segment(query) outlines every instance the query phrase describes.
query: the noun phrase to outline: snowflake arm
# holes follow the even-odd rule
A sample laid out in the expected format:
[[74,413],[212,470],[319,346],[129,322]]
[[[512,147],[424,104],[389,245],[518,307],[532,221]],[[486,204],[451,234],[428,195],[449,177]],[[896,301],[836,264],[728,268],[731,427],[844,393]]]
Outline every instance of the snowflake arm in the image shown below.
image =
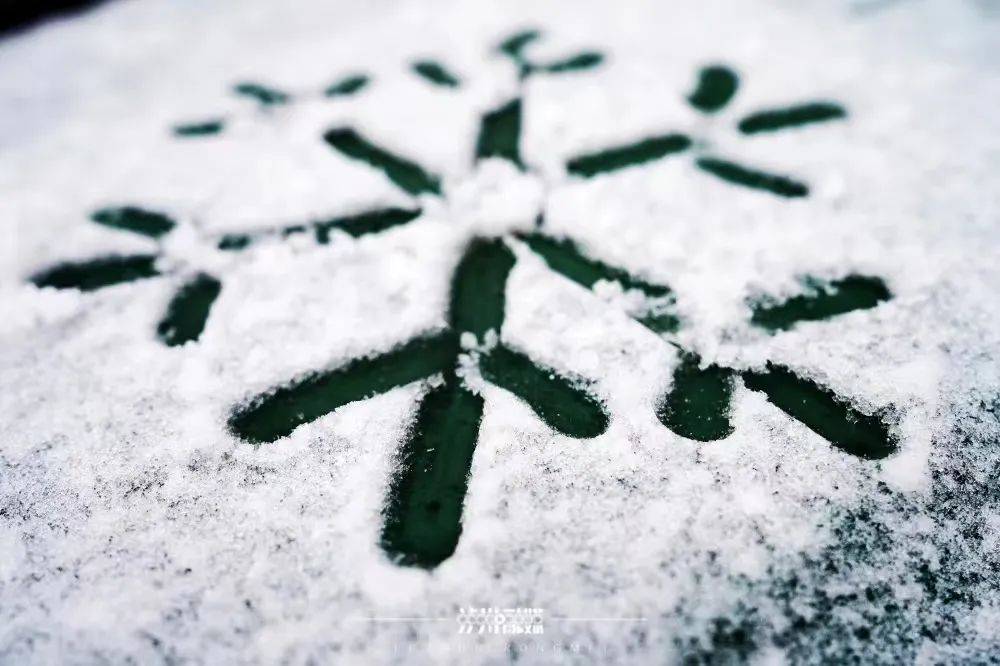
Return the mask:
[[877,277],[852,274],[842,279],[825,284],[814,281],[807,282],[810,291],[781,302],[757,301],[752,304],[751,324],[771,332],[790,329],[800,322],[822,320],[859,310],[870,309],[891,298],[891,294],[883,281]]
[[739,83],[738,76],[729,68],[719,65],[713,65],[702,69],[699,73],[699,78],[695,90],[688,96],[688,100],[691,105],[703,113],[713,113],[725,107],[737,92]]
[[801,378],[785,367],[769,363],[764,371],[744,371],[742,375],[745,385],[751,390],[763,392],[769,401],[788,415],[802,423],[836,447],[850,454],[869,460],[883,459],[896,451],[897,445],[886,424],[876,415],[867,415],[857,410],[831,391],[807,379]]
[[753,134],[776,131],[783,129],[832,120],[845,118],[847,114],[844,108],[838,104],[830,102],[811,102],[789,107],[765,110],[748,115],[738,123],[738,130],[745,134]]
[[588,257],[569,239],[556,239],[541,233],[535,232],[528,234],[521,233],[517,237],[546,262],[549,268],[587,289],[591,289],[600,281],[618,282],[625,290],[636,289],[643,293],[647,301],[645,310],[633,314],[638,321],[656,333],[676,332],[680,322],[673,312],[674,296],[670,288],[664,285],[654,284],[634,276],[623,270]]
[[601,435],[608,427],[609,419],[598,401],[587,391],[578,387],[582,382],[572,382],[554,370],[537,364],[524,354],[503,345],[499,345],[479,358],[479,367],[484,378],[491,383],[510,392],[528,404],[536,415],[552,429],[564,435],[575,438],[591,438]]
[[247,97],[256,101],[262,107],[281,105],[288,103],[291,99],[290,95],[273,87],[251,82],[242,82],[237,84],[233,88],[233,92],[240,96]]
[[456,88],[460,86],[460,81],[458,77],[438,62],[429,60],[422,60],[413,63],[411,67],[414,73],[431,83],[437,86],[447,88]]
[[592,51],[585,51],[575,55],[559,60],[548,63],[536,64],[529,64],[530,72],[541,72],[550,74],[554,74],[579,71],[594,68],[600,65],[604,62],[604,56],[600,52]]
[[174,221],[164,214],[132,206],[123,206],[125,207],[106,208],[96,211],[91,215],[91,219],[100,225],[119,230],[128,231],[158,239],[172,230],[175,225]]
[[809,190],[807,185],[786,176],[768,173],[763,171],[742,166],[734,162],[707,156],[696,159],[696,164],[701,170],[717,177],[730,183],[754,189],[764,190],[785,198],[797,198],[806,196]]
[[503,323],[506,306],[506,285],[508,276],[515,264],[515,258],[501,239],[476,238],[468,246],[452,277],[449,310],[449,322],[452,330],[459,334],[472,333],[479,342],[483,342],[490,331],[499,336]]
[[340,97],[353,95],[365,88],[370,82],[370,78],[364,74],[352,74],[341,79],[327,87],[324,91],[325,97]]
[[199,273],[179,289],[170,302],[166,314],[159,324],[157,330],[158,336],[167,346],[176,346],[198,340],[203,331],[212,306],[222,289],[222,283],[212,276],[204,273]]
[[220,118],[212,118],[212,119],[191,123],[184,123],[173,126],[173,134],[178,137],[183,138],[189,138],[215,135],[221,133],[225,125],[224,119]]
[[256,397],[234,412],[229,421],[230,430],[242,439],[257,444],[273,442],[288,435],[299,425],[313,421],[349,403],[365,399],[428,377],[452,367],[458,354],[457,337],[447,331],[430,336],[418,338],[383,354],[353,360],[343,366],[310,375],[294,383]]
[[515,33],[502,41],[496,49],[511,58],[519,64],[524,64],[527,62],[524,55],[524,50],[532,43],[541,38],[541,31],[534,29],[527,29]]
[[426,172],[415,162],[396,155],[372,143],[350,128],[334,128],[324,133],[324,138],[329,145],[347,157],[364,162],[380,170],[395,184],[412,195],[418,195],[422,193],[441,194],[440,178]]
[[91,291],[118,284],[161,275],[154,265],[158,256],[149,254],[117,255],[96,258],[79,262],[65,262],[39,272],[30,277],[30,281],[38,287],[53,287],[59,289],[78,289],[82,291]]
[[685,135],[673,133],[651,137],[628,144],[581,155],[571,159],[567,164],[567,170],[570,174],[589,177],[651,162],[673,154],[685,151],[691,146],[691,140]]
[[519,141],[522,119],[522,103],[520,98],[515,98],[493,111],[487,113],[482,117],[476,147],[476,160],[494,157],[505,159],[516,165],[523,171],[525,167],[521,159],[519,148]]
[[715,441],[728,437],[734,430],[729,418],[731,397],[733,386],[731,370],[717,365],[702,366],[697,355],[682,351],[679,364],[673,373],[673,381],[669,392],[661,398],[657,406],[656,415],[660,422],[677,435],[701,442]]
[[417,219],[423,213],[421,208],[409,209],[391,207],[380,209],[375,209],[345,216],[341,216],[320,221],[277,228],[267,229],[255,232],[225,234],[218,238],[217,245],[219,250],[234,251],[242,250],[263,239],[273,237],[287,238],[294,235],[312,232],[318,244],[328,244],[333,233],[340,230],[355,238],[374,233],[378,233]]
[[422,398],[408,436],[401,448],[398,467],[392,478],[381,536],[381,545],[384,551],[400,565],[432,569],[452,555],[457,547],[462,529],[462,512],[484,407],[484,398],[468,390],[453,371],[446,371],[442,383],[431,388]]

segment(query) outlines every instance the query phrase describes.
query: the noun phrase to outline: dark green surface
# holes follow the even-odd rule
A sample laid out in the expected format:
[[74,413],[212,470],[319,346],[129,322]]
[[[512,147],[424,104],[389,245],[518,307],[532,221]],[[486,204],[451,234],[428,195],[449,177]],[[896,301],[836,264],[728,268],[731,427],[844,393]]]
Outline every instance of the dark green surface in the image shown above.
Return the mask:
[[577,438],[595,437],[606,431],[608,424],[608,417],[599,401],[554,370],[538,366],[525,355],[501,345],[481,357],[479,365],[484,378],[525,401],[540,418],[550,427],[564,435]]
[[401,565],[433,568],[453,554],[462,530],[461,519],[471,466],[483,411],[483,399],[464,388],[460,379],[451,371],[444,373],[444,383],[431,389],[421,401],[414,423],[401,449],[399,469],[392,478],[382,535],[382,548]]
[[229,421],[231,431],[245,440],[256,443],[272,442],[289,434],[301,424],[310,422],[348,403],[367,398],[453,368],[459,348],[455,336],[449,333],[442,333],[435,336],[416,339],[379,356],[356,359],[341,367],[309,376],[290,385],[257,397],[247,405],[235,411]]
[[377,233],[396,226],[412,221],[421,215],[422,209],[410,209],[388,208],[333,219],[328,221],[315,224],[317,242],[324,244],[328,243],[331,231],[339,229],[354,237],[358,237],[371,233]]
[[891,298],[891,294],[881,279],[869,276],[851,275],[843,279],[824,284],[813,283],[810,293],[799,295],[777,304],[767,303],[753,303],[752,324],[773,331],[789,329],[798,322],[821,320],[857,310],[870,309]]
[[596,52],[583,52],[568,58],[543,65],[538,65],[532,66],[532,70],[550,73],[561,73],[577,71],[593,68],[598,66],[603,63],[604,58],[603,54]]
[[177,346],[199,338],[203,330],[213,304],[221,290],[222,284],[212,276],[202,273],[180,288],[170,303],[166,315],[157,328],[158,337],[169,346]]
[[697,165],[703,170],[731,183],[755,189],[764,190],[783,197],[790,198],[805,197],[808,193],[808,188],[805,184],[786,177],[747,168],[732,162],[710,157],[705,157],[697,159]]
[[282,91],[256,83],[248,82],[236,84],[233,89],[236,94],[254,99],[261,104],[266,106],[284,104],[290,101],[290,96]]
[[236,251],[244,249],[252,243],[253,237],[248,234],[227,234],[218,240],[217,246],[219,250]]
[[626,289],[637,289],[650,297],[664,297],[672,293],[669,287],[650,283],[632,276],[622,269],[613,267],[585,256],[571,239],[559,239],[540,233],[521,233],[516,236],[528,245],[535,253],[542,257],[550,268],[577,283],[590,289],[597,281],[605,280],[618,282]]
[[710,66],[702,69],[699,73],[699,78],[696,88],[688,97],[689,102],[701,111],[707,113],[712,113],[724,107],[731,99],[738,89],[739,79],[733,71],[725,67],[719,66]]
[[752,134],[777,130],[836,119],[845,118],[847,114],[845,109],[838,104],[827,102],[815,102],[785,108],[766,110],[749,115],[739,122],[738,126],[740,131],[746,134]]
[[457,88],[460,84],[458,77],[446,69],[442,64],[435,61],[424,60],[413,63],[412,68],[415,73],[432,83],[439,86],[451,88]]
[[691,142],[688,137],[678,134],[669,134],[650,138],[631,144],[579,156],[570,160],[567,165],[567,170],[571,174],[587,177],[649,162],[690,148]]
[[[681,323],[679,317],[674,313],[670,311],[666,312],[656,312],[646,314],[636,317],[637,321],[655,333],[659,334],[676,332],[679,328]],[[671,310],[673,309],[671,304]]]
[[224,121],[220,120],[211,120],[199,123],[181,124],[174,127],[173,131],[176,136],[183,137],[194,137],[214,135],[218,134],[224,129]]
[[318,243],[329,244],[333,231],[340,230],[355,238],[372,233],[377,233],[409,222],[419,217],[422,213],[422,209],[385,208],[306,224],[292,225],[278,229],[269,229],[254,233],[234,234],[226,234],[218,241],[217,246],[220,250],[236,251],[244,249],[260,239],[277,235],[284,239],[295,235],[313,232]]
[[310,227],[303,224],[297,224],[281,228],[278,232],[283,240],[284,239],[292,236],[306,233]]
[[413,162],[393,154],[366,140],[351,128],[334,128],[325,133],[324,138],[330,146],[348,157],[362,161],[383,171],[387,177],[404,190],[414,195],[426,192],[440,195],[440,182],[438,178],[427,173],[419,166]]
[[352,95],[358,92],[369,84],[370,80],[368,76],[361,74],[354,74],[346,77],[329,86],[324,92],[325,96],[329,97],[348,96]]
[[683,354],[679,365],[675,370],[670,391],[657,407],[657,416],[661,423],[677,435],[702,442],[713,441],[725,438],[734,431],[729,419],[732,390],[732,371],[715,365],[700,368],[698,357],[692,354]]
[[157,239],[172,230],[175,225],[174,221],[164,214],[132,206],[102,208],[91,215],[93,221],[104,226],[139,233]]
[[472,332],[481,342],[486,332],[492,329],[499,335],[504,320],[506,279],[515,262],[514,256],[500,239],[476,238],[469,244],[453,276],[449,312],[450,328],[457,333]]
[[518,32],[512,35],[500,43],[498,50],[507,55],[520,62],[524,62],[523,53],[524,49],[532,42],[540,38],[541,34],[539,30],[530,29]]
[[746,371],[741,374],[748,389],[764,392],[770,402],[789,415],[802,423],[841,450],[864,459],[875,460],[884,458],[896,450],[896,443],[889,433],[886,425],[876,416],[869,416],[857,411],[830,391],[809,380],[797,376],[786,368],[769,363],[764,372]]
[[481,122],[476,148],[476,155],[477,159],[497,157],[509,160],[523,169],[519,151],[519,140],[521,128],[521,115],[522,105],[520,99],[514,99],[495,110],[484,115]]
[[72,288],[89,291],[112,285],[155,276],[159,274],[155,267],[156,255],[132,255],[130,256],[108,256],[85,261],[63,263],[40,272],[31,277],[30,281],[39,287]]
[[[540,256],[552,270],[589,289],[602,280],[617,282],[626,290],[639,289],[647,298],[660,299],[671,297],[673,292],[666,286],[653,284],[635,277],[621,269],[613,267],[585,256],[570,239],[558,239],[539,233],[517,234],[534,252]],[[679,319],[672,312],[658,312],[638,316],[637,320],[655,332],[659,333],[676,331],[679,325]]]

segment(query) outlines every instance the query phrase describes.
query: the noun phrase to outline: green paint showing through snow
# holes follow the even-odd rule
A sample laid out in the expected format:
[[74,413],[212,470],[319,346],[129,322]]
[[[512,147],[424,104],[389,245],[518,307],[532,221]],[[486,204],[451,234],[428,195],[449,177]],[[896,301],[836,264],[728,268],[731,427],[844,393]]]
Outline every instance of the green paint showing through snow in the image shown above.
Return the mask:
[[688,100],[693,106],[705,113],[712,113],[724,107],[731,99],[737,91],[739,81],[737,75],[731,70],[722,66],[710,66],[702,69],[699,74],[699,78],[696,89],[689,95]]
[[747,168],[732,162],[710,157],[702,157],[697,160],[697,166],[703,170],[731,183],[755,189],[764,190],[783,197],[790,198],[805,197],[808,193],[808,187],[804,184],[784,176],[772,174]]
[[596,52],[583,52],[568,58],[543,65],[532,65],[531,70],[554,74],[579,71],[593,68],[598,66],[603,63],[604,59],[603,54]]
[[372,233],[377,233],[409,222],[420,216],[422,212],[420,208],[414,209],[387,208],[338,218],[314,224],[317,241],[322,244],[328,243],[332,231],[337,230],[343,231],[355,238]]
[[514,256],[501,239],[475,239],[470,243],[453,276],[449,314],[451,329],[457,333],[472,332],[481,342],[487,331],[494,330],[498,336],[502,327],[505,311],[505,294],[507,277],[515,262]]
[[290,97],[288,94],[273,88],[258,84],[249,82],[244,82],[235,85],[233,89],[236,94],[254,99],[262,105],[268,106],[284,104],[290,102]]
[[459,350],[455,336],[449,333],[442,333],[435,336],[415,339],[395,349],[381,355],[353,360],[341,367],[311,375],[293,384],[259,396],[234,412],[229,421],[231,431],[245,440],[256,443],[272,442],[291,433],[299,425],[310,422],[349,403],[376,395],[452,368]]
[[329,145],[349,158],[359,160],[379,169],[399,187],[413,195],[424,193],[441,194],[440,180],[424,171],[420,166],[411,161],[388,152],[365,139],[354,130],[349,128],[335,128],[326,132],[324,138]]
[[369,77],[362,74],[354,74],[346,77],[327,87],[324,92],[324,96],[331,97],[350,96],[360,91],[370,83]]
[[157,328],[158,337],[169,346],[178,346],[198,339],[203,331],[212,306],[221,291],[222,284],[212,276],[202,273],[180,288],[170,303],[166,315]]
[[672,311],[673,295],[669,287],[651,283],[633,276],[621,269],[613,267],[585,256],[571,240],[555,238],[539,233],[517,235],[533,251],[541,257],[552,270],[589,289],[601,281],[617,282],[626,290],[636,289],[640,291],[651,301],[649,308],[636,316],[637,320],[655,332],[660,333],[677,331],[679,320]]
[[733,371],[713,365],[702,368],[696,355],[683,353],[674,374],[671,389],[657,407],[657,416],[660,422],[676,434],[686,438],[704,442],[722,439],[734,432],[729,419]]
[[600,403],[588,393],[551,369],[540,367],[525,355],[501,345],[482,355],[479,364],[483,377],[493,384],[505,389],[526,402],[539,417],[550,427],[564,435],[577,438],[587,438],[599,436],[608,428],[608,418]]
[[842,279],[826,283],[810,281],[810,292],[792,297],[781,303],[758,302],[752,305],[753,311],[751,322],[755,325],[771,331],[786,330],[793,327],[797,322],[823,320],[838,315],[858,310],[870,309],[891,298],[891,294],[882,280],[876,277],[855,275],[850,275]]
[[428,60],[424,60],[413,63],[412,68],[414,72],[428,81],[438,86],[450,88],[456,88],[461,84],[456,75],[447,70],[443,65],[437,62]]
[[752,134],[773,131],[846,117],[846,110],[840,105],[829,102],[814,102],[784,108],[767,110],[751,114],[739,122],[738,129],[745,134]]
[[848,453],[865,459],[874,460],[885,458],[896,450],[896,443],[889,433],[886,425],[878,417],[864,414],[856,410],[829,390],[809,380],[798,377],[786,368],[769,363],[765,371],[744,371],[742,376],[747,387],[752,390],[764,392],[770,402],[790,416],[799,421],[838,448]]
[[374,233],[378,233],[412,221],[422,215],[422,209],[385,208],[373,210],[312,223],[291,225],[277,229],[267,229],[259,232],[226,234],[219,239],[217,246],[220,250],[235,251],[242,250],[261,239],[278,236],[283,239],[313,231],[318,244],[328,244],[336,231],[341,231],[355,238]]
[[400,564],[428,568],[435,567],[454,553],[462,530],[461,516],[483,411],[483,399],[467,390],[453,371],[445,372],[443,383],[430,389],[420,402],[414,422],[400,452],[399,468],[392,477],[382,533],[382,548]]
[[159,275],[155,267],[156,255],[132,255],[128,256],[108,256],[80,262],[69,262],[60,264],[36,274],[29,279],[38,287],[52,287],[60,289],[74,288],[84,291],[90,291],[117,284],[152,277]]
[[157,239],[172,230],[175,225],[174,221],[164,214],[132,206],[105,208],[92,213],[91,219],[98,224],[112,228],[138,233]]
[[524,62],[523,51],[527,46],[541,37],[541,31],[530,29],[518,32],[512,35],[500,43],[498,50],[519,62]]
[[249,234],[243,234],[235,233],[225,235],[220,238],[217,244],[218,249],[226,251],[238,251],[247,248],[253,241],[253,236]]
[[182,137],[198,137],[215,135],[221,133],[224,127],[224,121],[220,119],[215,119],[197,123],[193,123],[176,125],[173,129],[174,136]]
[[646,163],[688,149],[691,145],[690,138],[679,134],[668,134],[649,138],[630,144],[579,156],[570,160],[567,165],[568,172],[574,175],[588,177]]
[[521,99],[514,99],[495,110],[484,115],[481,122],[476,148],[476,155],[477,159],[497,157],[509,160],[523,169],[519,151],[519,140],[521,128]]

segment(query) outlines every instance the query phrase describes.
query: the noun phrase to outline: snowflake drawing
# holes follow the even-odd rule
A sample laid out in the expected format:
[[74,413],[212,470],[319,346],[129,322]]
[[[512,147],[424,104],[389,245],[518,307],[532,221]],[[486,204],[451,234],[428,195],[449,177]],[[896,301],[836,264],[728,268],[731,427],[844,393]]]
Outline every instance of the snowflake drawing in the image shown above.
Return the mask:
[[[452,275],[446,327],[336,367],[296,378],[234,407],[228,426],[233,434],[256,445],[273,442],[344,405],[420,381],[423,388],[390,485],[381,537],[385,552],[401,565],[433,568],[454,554],[462,529],[462,511],[485,402],[468,378],[477,377],[519,398],[553,431],[577,439],[602,435],[612,417],[589,387],[596,377],[577,377],[563,368],[549,367],[503,339],[508,274],[516,264],[515,249],[523,248],[539,257],[550,270],[587,290],[611,283],[635,296],[627,314],[680,355],[669,389],[657,403],[657,419],[678,436],[703,442],[719,440],[731,435],[730,402],[737,379],[846,453],[866,459],[884,458],[897,446],[883,415],[861,413],[848,400],[780,365],[736,369],[705,362],[676,340],[682,326],[671,287],[589,257],[572,239],[550,235],[541,209],[534,228],[488,237],[471,235]],[[569,177],[590,178],[686,152],[693,153],[695,167],[730,184],[762,191],[760,196],[807,197],[809,185],[789,176],[769,173],[708,153],[700,141],[679,133],[666,133],[571,158],[565,166]],[[872,308],[892,297],[881,278],[849,274],[834,282],[804,278],[802,293],[784,301],[762,300],[751,303],[751,326],[776,334],[804,321],[827,320],[852,311]],[[441,178],[408,157],[391,152],[352,127],[337,126],[317,137],[338,154],[377,169],[407,194],[448,198]],[[219,250],[242,251],[267,236],[311,234],[320,245],[336,241],[338,230],[354,237],[376,234],[421,219],[421,209],[388,208],[340,218],[211,239]],[[88,290],[159,274],[155,255],[109,256],[47,269],[31,278],[37,285]],[[206,273],[192,272],[171,301],[157,332],[166,345],[197,342],[223,284]],[[523,92],[482,117],[474,152],[475,160],[503,159],[530,173],[520,154]],[[503,41],[496,51],[515,65],[522,80],[532,76],[581,75],[604,62],[601,53],[589,50],[547,63],[529,58],[530,45],[542,37],[538,31],[522,31]],[[748,135],[844,118],[847,112],[838,104],[823,101],[755,112],[738,121],[738,130]],[[731,69],[717,64],[702,69],[687,100],[697,112],[714,116],[737,94],[739,79]],[[100,224],[156,238],[169,234],[175,223],[162,214],[135,207],[100,210],[91,219]],[[411,64],[413,74],[442,89],[461,86],[463,82],[442,63],[423,60]],[[265,85],[243,82],[233,90],[265,107],[294,102],[290,95]],[[178,140],[191,140],[225,131],[225,118],[175,126]],[[372,83],[366,74],[352,73],[322,92],[332,97],[357,95]]]
[[[30,280],[40,287],[71,288],[88,291],[145,278],[151,278],[164,274],[156,265],[165,253],[162,242],[157,253],[103,256],[80,262],[63,263],[35,274]],[[206,272],[174,268],[169,273],[179,273],[182,282],[157,328],[158,337],[167,345],[174,346],[197,340],[202,332],[211,307],[221,290],[221,282]],[[164,214],[133,206],[100,209],[91,215],[91,220],[97,224],[159,240],[174,230],[176,223]]]

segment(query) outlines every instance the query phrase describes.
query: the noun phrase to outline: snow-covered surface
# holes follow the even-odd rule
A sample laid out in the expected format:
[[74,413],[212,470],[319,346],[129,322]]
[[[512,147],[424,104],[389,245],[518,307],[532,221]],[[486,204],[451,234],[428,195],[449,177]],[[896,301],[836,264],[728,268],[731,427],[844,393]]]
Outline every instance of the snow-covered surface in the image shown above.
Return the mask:
[[[0,212],[4,237],[0,281],[0,663],[434,663],[667,662],[710,653],[777,663],[861,654],[868,661],[986,659],[1000,650],[1000,424],[1000,186],[1000,18],[990,2],[505,2],[492,3],[122,2],[0,42]],[[592,379],[612,418],[606,434],[586,442],[555,435],[518,399],[489,385],[457,552],[433,572],[396,567],[378,547],[380,516],[397,448],[413,412],[416,384],[343,408],[259,449],[238,440],[224,426],[234,404],[298,374],[391,346],[444,322],[448,282],[464,238],[527,226],[543,206],[550,231],[570,235],[596,256],[673,286],[685,324],[680,340],[703,356],[738,368],[779,360],[869,409],[890,409],[901,450],[880,463],[848,456],[741,385],[736,389],[730,438],[700,445],[661,427],[652,409],[678,361],[677,353],[604,300],[555,275],[523,248],[509,283],[504,339],[538,359]],[[160,253],[165,265],[211,269],[225,285],[199,343],[168,349],[153,334],[177,277],[154,278],[84,294],[31,287],[27,276],[60,260],[156,249],[156,243],[88,222],[96,207],[131,203],[168,212],[181,224]],[[356,240],[263,242],[240,254],[219,254],[205,238],[226,231],[274,227],[411,201],[378,172],[336,154],[320,139],[325,129],[348,124],[444,176],[447,203],[424,196],[425,216],[400,228]],[[790,201],[709,178],[684,155],[590,180],[566,178],[567,157],[671,129],[700,137],[720,154],[808,181],[813,195]],[[604,68],[527,82],[522,152],[536,176],[491,160],[471,168],[479,116],[515,94],[515,69],[491,50],[500,39],[526,25],[546,32],[532,54],[553,57],[591,47],[608,55]],[[836,278],[852,272],[883,276],[895,297],[880,307],[768,337],[748,328],[749,296],[790,294],[803,273]],[[848,108],[848,120],[770,135],[740,137],[734,121],[751,110],[809,99],[833,99]],[[454,618],[463,605],[545,608],[546,635],[538,639],[458,635]],[[684,103],[698,67],[718,61],[738,70],[742,86],[731,107],[707,122]],[[243,79],[293,92],[293,104],[263,112],[230,92]],[[407,63],[426,55],[449,65],[465,85],[446,91],[414,76]],[[356,70],[371,74],[373,84],[352,98],[325,99],[322,88]],[[168,129],[214,116],[230,120],[220,136],[179,141]]]

